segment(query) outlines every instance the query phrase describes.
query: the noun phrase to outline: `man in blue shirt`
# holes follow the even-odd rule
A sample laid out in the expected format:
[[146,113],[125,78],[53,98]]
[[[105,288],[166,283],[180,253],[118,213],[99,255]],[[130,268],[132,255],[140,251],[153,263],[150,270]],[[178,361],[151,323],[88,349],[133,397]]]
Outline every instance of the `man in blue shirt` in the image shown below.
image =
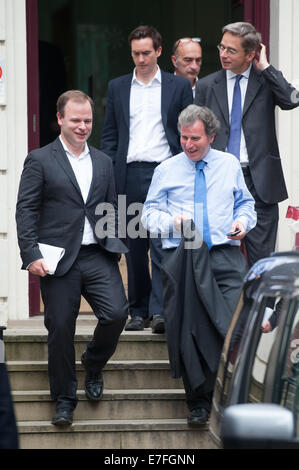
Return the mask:
[[[224,324],[228,325],[238,300],[246,269],[245,259],[239,249],[240,241],[256,224],[256,213],[254,209],[254,200],[246,186],[240,164],[236,157],[231,154],[212,149],[211,145],[220,126],[215,114],[209,108],[190,105],[180,114],[178,124],[183,152],[160,164],[155,170],[144,207],[142,218],[143,225],[151,232],[152,236],[161,235],[165,261],[181,243],[182,236],[181,232],[182,222],[193,219],[197,229],[203,236],[204,241],[208,248],[208,256],[213,276],[220,291],[220,315],[227,315]],[[192,374],[185,361],[182,375],[186,392],[187,403],[191,413],[188,419],[190,425],[202,424],[207,421],[210,409],[214,382],[216,375],[209,367],[209,355],[201,349],[201,364],[205,379],[201,385],[194,390],[190,378]],[[218,330],[219,336],[223,339],[226,333],[226,327],[221,329],[213,318],[208,327]],[[168,342],[167,321],[166,317],[166,329]],[[192,243],[190,248],[196,248]]]

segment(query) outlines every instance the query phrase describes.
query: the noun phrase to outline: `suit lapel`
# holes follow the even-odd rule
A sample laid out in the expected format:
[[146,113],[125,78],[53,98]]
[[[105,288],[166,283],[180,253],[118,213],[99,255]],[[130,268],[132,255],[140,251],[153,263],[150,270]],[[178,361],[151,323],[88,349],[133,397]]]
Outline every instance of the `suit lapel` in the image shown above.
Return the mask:
[[256,70],[253,65],[249,76],[249,77],[247,89],[243,108],[243,117],[253,101],[262,85],[262,78],[260,73],[256,71]]
[[65,172],[80,195],[81,199],[83,200],[81,191],[74,173],[63,147],[61,143],[59,138],[58,138],[54,141],[53,146],[53,153],[55,158],[59,164]]
[[125,122],[129,130],[130,120],[130,100],[131,86],[133,74],[132,74],[124,76],[119,89],[119,95]]
[[161,70],[161,80],[162,84],[161,89],[161,108],[162,120],[165,130],[167,126],[167,115],[175,88],[174,83],[174,79],[172,75],[166,73]]
[[93,147],[89,147],[92,164],[92,171],[93,171],[92,175],[92,179],[88,195],[86,202],[86,204],[88,203],[92,195],[95,194],[96,185],[102,184],[101,183],[101,177],[99,173],[99,159],[97,159],[95,155]]
[[227,85],[226,72],[223,70],[219,72],[219,73],[215,79],[215,82],[213,87],[213,91],[224,119],[227,125],[229,125],[229,113],[228,104]]

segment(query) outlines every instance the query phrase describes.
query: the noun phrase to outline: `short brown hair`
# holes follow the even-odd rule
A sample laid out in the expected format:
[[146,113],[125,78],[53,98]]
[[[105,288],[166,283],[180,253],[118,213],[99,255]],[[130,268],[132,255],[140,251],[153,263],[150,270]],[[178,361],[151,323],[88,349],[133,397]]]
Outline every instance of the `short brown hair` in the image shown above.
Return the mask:
[[131,44],[132,40],[136,40],[143,39],[148,37],[152,39],[154,48],[156,51],[162,44],[162,37],[160,33],[154,27],[144,25],[146,26],[140,26],[133,30],[130,34],[128,38],[129,45],[131,46]]
[[257,32],[255,28],[252,24],[245,22],[238,22],[225,25],[222,30],[223,34],[227,32],[241,38],[241,44],[246,54],[250,53],[257,50],[259,45],[261,41],[261,33]]
[[69,100],[72,100],[76,102],[82,103],[86,101],[90,103],[93,112],[94,108],[94,103],[92,99],[86,94],[83,92],[79,90],[69,90],[60,95],[57,101],[57,111],[63,118],[64,116],[65,106]]

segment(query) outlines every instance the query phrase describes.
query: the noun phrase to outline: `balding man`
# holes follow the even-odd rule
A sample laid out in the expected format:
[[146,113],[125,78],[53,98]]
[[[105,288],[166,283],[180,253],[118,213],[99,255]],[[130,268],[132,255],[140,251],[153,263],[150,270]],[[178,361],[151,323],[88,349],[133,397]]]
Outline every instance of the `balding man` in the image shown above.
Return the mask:
[[201,68],[202,62],[202,49],[200,44],[201,40],[200,38],[192,38],[186,37],[176,41],[173,47],[173,53],[171,58],[173,65],[175,69],[175,74],[179,76],[183,76],[189,80],[191,84],[193,92],[193,97],[195,97],[195,88],[199,73]]

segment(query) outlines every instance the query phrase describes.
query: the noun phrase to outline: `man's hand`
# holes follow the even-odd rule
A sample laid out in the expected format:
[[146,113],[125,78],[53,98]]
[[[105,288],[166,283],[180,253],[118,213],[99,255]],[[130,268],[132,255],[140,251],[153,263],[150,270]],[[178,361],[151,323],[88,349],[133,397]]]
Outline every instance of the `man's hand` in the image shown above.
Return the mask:
[[45,277],[48,274],[49,270],[43,258],[42,258],[35,261],[30,265],[28,269],[31,274],[37,275],[41,277]]
[[230,232],[234,232],[237,230],[241,230],[239,231],[241,232],[234,236],[229,236],[226,238],[230,239],[235,240],[240,240],[244,238],[246,234],[246,233],[245,229],[243,225],[240,221],[236,221],[232,224]]
[[268,319],[261,327],[261,329],[263,333],[267,333],[271,331],[272,330],[270,321]]
[[191,220],[186,217],[178,216],[177,215],[174,219],[174,227],[177,231],[181,231],[182,226],[182,222],[183,222],[187,220]]
[[257,51],[254,59],[253,62],[256,68],[261,71],[265,70],[270,64],[269,63],[267,59],[266,48],[266,46],[265,45],[261,43],[260,45],[260,49]]

